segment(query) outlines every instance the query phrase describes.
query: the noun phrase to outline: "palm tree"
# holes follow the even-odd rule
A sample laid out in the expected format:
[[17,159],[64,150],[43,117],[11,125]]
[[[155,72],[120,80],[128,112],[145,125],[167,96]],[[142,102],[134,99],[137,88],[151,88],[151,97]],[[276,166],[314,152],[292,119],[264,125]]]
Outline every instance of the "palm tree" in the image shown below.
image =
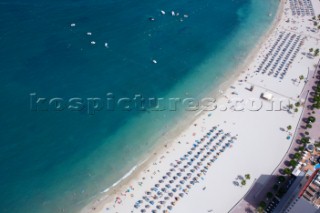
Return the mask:
[[293,168],[297,166],[298,162],[297,164],[297,161],[296,161],[292,159],[292,161],[291,159],[289,163]]
[[266,196],[267,196],[267,198],[271,199],[273,197],[273,193],[272,192],[268,192]]
[[308,121],[314,123],[316,120],[314,116],[309,116],[308,119]]
[[246,180],[243,179],[241,182],[241,185],[244,185],[242,186],[246,185]]
[[263,209],[267,208],[266,207],[266,203],[263,201],[262,200],[259,204],[259,208],[260,207]]
[[300,142],[305,145],[308,143],[309,143],[309,138],[305,137],[301,138]]
[[286,168],[282,171],[287,175],[290,175],[292,171],[290,168]]
[[257,208],[257,212],[260,213],[264,213],[264,209],[260,206]]
[[290,125],[286,127],[288,128],[286,129],[291,130],[292,128],[292,126]]
[[245,177],[248,181],[251,177],[250,174],[246,174]]
[[301,158],[301,154],[297,152],[297,153],[294,154],[294,158],[298,160],[302,159]]
[[285,181],[285,177],[283,176],[278,176],[278,181],[281,183]]
[[309,52],[313,52],[313,50],[315,49],[311,48],[310,47]]

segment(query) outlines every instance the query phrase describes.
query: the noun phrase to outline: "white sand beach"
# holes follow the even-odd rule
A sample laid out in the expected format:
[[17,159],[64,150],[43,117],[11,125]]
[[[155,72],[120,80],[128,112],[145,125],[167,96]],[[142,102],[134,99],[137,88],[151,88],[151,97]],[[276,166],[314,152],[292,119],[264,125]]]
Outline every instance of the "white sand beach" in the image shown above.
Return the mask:
[[[281,1],[278,15],[271,29],[251,55],[242,67],[237,78],[231,80],[232,84],[222,90],[222,94],[216,103],[218,108],[211,112],[206,111],[195,113],[196,119],[188,128],[178,134],[170,143],[164,144],[152,154],[148,160],[121,183],[103,194],[81,211],[84,212],[117,212],[121,213],[134,212],[175,212],[179,213],[196,212],[228,212],[248,191],[256,179],[263,175],[271,174],[286,153],[290,145],[302,111],[301,106],[296,113],[292,110],[277,110],[277,103],[272,111],[272,101],[286,100],[292,103],[303,102],[302,91],[305,85],[305,81],[298,78],[302,75],[306,78],[310,70],[320,59],[309,55],[309,49],[320,46],[320,33],[313,25],[310,15],[293,15],[289,1]],[[253,99],[262,102],[263,106],[261,110],[254,110],[247,105],[243,111],[240,104],[235,104],[237,100],[247,101]],[[238,176],[243,176],[250,173],[251,178],[247,182],[245,186],[241,186]],[[320,14],[320,1],[312,0],[313,8],[316,15]],[[262,93],[266,96],[267,100],[261,98]],[[287,130],[288,125],[292,126],[291,131]],[[287,107],[288,103],[282,106]]]

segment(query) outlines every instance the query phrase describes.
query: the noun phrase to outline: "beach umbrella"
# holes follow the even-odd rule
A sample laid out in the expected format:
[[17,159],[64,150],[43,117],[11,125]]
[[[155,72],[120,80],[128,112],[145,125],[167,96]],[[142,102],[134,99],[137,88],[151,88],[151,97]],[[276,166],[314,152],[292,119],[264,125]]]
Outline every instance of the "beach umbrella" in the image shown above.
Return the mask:
[[171,184],[175,181],[172,180],[170,180],[169,183]]
[[189,165],[186,165],[182,168],[186,168],[185,169],[189,167]]
[[191,188],[191,185],[189,185],[185,186],[189,189]]
[[171,190],[174,192],[178,191],[174,188]]
[[175,180],[178,178],[175,176],[172,178]]
[[179,196],[182,197],[185,195],[183,193],[179,193]]
[[181,174],[181,173],[177,173],[177,174],[180,178]]
[[167,176],[164,176],[161,178],[166,179],[167,179]]
[[186,170],[184,169],[180,169],[181,172],[184,172]]
[[168,200],[170,198],[168,197],[164,197],[165,200]]
[[172,187],[169,185],[171,184],[169,184],[164,185],[168,188]]
[[152,193],[148,191],[144,193],[148,194],[146,195],[150,195]]
[[165,204],[167,202],[163,201],[160,201],[160,204]]
[[166,188],[162,188],[161,191],[166,192],[167,191]]
[[189,170],[193,173],[196,171],[193,169]]
[[160,185],[159,184],[155,184],[155,186],[157,189]]
[[178,184],[177,183],[176,188],[180,188],[182,186]]
[[139,204],[135,204],[134,206],[135,208],[139,208]]
[[160,192],[159,190],[157,193],[158,196],[161,196],[162,194],[161,190]]
[[163,180],[159,180],[159,183],[163,183]]
[[171,168],[170,171],[171,172],[175,171],[175,169]]
[[156,207],[157,209],[161,209],[161,205],[157,205]]
[[147,211],[145,209],[141,209],[141,212],[144,213]]
[[186,182],[182,180],[181,179],[180,183],[183,184]]
[[152,213],[157,213],[157,211],[156,210],[152,210]]
[[183,179],[186,180],[189,178],[186,176],[184,176]]
[[178,201],[179,201],[180,197],[175,197],[175,200]]
[[173,193],[172,194],[171,192],[167,194],[171,197],[173,196]]
[[150,208],[150,205],[146,205],[145,208]]
[[171,175],[171,172],[169,172],[165,173],[169,176]]
[[152,201],[148,202],[152,205],[154,205],[154,201]]
[[166,207],[170,210],[172,210],[172,206],[170,206]]

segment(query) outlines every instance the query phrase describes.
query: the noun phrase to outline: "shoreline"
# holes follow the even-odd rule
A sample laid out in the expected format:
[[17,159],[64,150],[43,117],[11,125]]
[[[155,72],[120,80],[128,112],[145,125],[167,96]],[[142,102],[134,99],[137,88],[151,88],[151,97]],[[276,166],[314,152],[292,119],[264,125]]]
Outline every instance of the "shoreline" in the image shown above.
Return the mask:
[[[117,185],[113,184],[115,187],[110,187],[106,194],[105,192],[99,196],[100,198],[95,197],[96,201],[92,202],[83,209],[82,208],[81,212],[93,212],[102,211],[111,200],[113,195],[120,192],[129,187],[130,183],[139,179],[139,175],[146,173],[147,169],[152,167],[152,163],[157,159],[160,154],[158,153],[164,153],[168,150],[175,150],[175,147],[177,147],[177,140],[182,137],[187,135],[191,132],[189,130],[195,122],[200,123],[200,119],[204,117],[209,112],[201,112],[197,112],[196,115],[189,116],[189,122],[182,125],[175,125],[173,130],[177,130],[176,134],[172,136],[166,133],[166,136],[161,136],[162,139],[169,142],[165,144],[163,143],[158,143],[151,149],[156,151],[151,154],[149,153],[147,158],[139,164],[135,166],[117,182],[116,181]],[[218,83],[218,90],[226,91],[232,85],[236,84],[238,80],[242,78],[250,69],[244,70],[250,66],[254,62],[259,63],[253,60],[257,58],[257,57],[262,48],[267,41],[271,39],[272,35],[276,31],[279,26],[283,16],[285,12],[284,10],[286,2],[279,1],[279,5],[274,19],[268,30],[263,35],[245,58],[244,62],[239,64],[232,72]],[[218,94],[217,88],[213,91],[211,91],[208,93]],[[218,101],[223,101],[223,95],[218,96]],[[282,157],[281,156],[281,152],[278,153],[278,158]],[[296,118],[295,116],[291,122],[295,122]],[[282,149],[285,149],[287,145],[283,145]],[[233,207],[231,205],[230,209]]]
[[[112,195],[117,193],[123,189],[127,187],[132,180],[137,179],[136,176],[148,167],[157,157],[156,153],[163,153],[166,148],[164,148],[164,143],[159,142],[151,149],[154,150],[153,154],[147,154],[142,157],[142,161],[136,165],[135,165],[124,175],[117,181],[109,187],[93,198],[93,201],[80,210],[81,213],[91,212],[89,211],[92,210],[92,206],[97,204],[96,202],[100,203],[96,208],[96,210],[101,209],[101,203],[111,202],[110,201]],[[282,16],[283,12],[284,2],[279,0],[279,5],[274,18],[271,24],[264,34],[260,37],[258,41],[249,52],[245,59],[243,63],[239,63],[234,69],[218,82],[215,90],[207,93],[208,94],[219,99],[224,97],[219,93],[219,90],[225,91],[229,86],[239,78],[244,71],[243,70],[248,67],[257,54],[264,43],[276,28]],[[188,122],[183,125],[176,124],[174,129],[180,129],[176,135],[170,138],[170,142],[165,144],[166,147],[170,148],[173,144],[175,140],[178,136],[182,134],[185,129],[206,113],[200,110],[194,115],[189,117]]]

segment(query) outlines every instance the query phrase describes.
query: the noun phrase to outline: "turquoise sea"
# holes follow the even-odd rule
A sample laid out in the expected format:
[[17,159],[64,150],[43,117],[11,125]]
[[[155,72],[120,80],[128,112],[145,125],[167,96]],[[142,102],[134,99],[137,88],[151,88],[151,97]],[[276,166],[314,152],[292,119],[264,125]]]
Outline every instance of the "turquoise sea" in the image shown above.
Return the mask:
[[[216,89],[219,83],[233,72],[244,59],[272,23],[279,4],[279,0],[177,0],[173,1],[157,0],[66,0],[62,1],[36,0],[0,0],[0,93],[1,97],[0,144],[0,212],[9,212],[56,213],[63,209],[67,212],[77,212],[95,196],[116,182],[146,157],[150,150],[177,130],[177,122],[187,124],[196,112],[174,111],[142,111],[102,110],[90,115],[86,107],[79,111],[63,110],[32,110],[30,94],[36,93],[37,97],[70,99],[76,97],[85,99],[95,97],[106,98],[106,93],[113,93],[116,98],[129,97],[140,94],[146,97],[201,97]],[[167,11],[165,15],[161,15],[161,10]],[[175,16],[170,15],[173,9]]]

